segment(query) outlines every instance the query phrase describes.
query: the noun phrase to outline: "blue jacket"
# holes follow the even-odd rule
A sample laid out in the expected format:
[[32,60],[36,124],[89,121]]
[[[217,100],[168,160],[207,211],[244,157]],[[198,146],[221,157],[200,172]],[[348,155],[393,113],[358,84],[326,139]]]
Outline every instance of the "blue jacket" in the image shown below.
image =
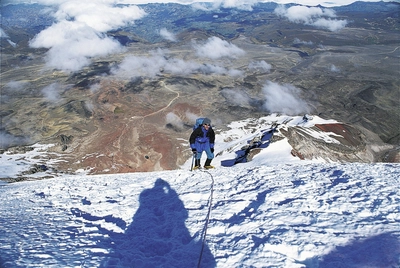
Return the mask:
[[195,149],[198,151],[202,151],[204,150],[206,146],[210,148],[214,148],[215,138],[215,134],[210,125],[210,127],[207,132],[207,130],[202,126],[200,126],[194,130],[191,135],[189,139],[189,141],[191,149]]

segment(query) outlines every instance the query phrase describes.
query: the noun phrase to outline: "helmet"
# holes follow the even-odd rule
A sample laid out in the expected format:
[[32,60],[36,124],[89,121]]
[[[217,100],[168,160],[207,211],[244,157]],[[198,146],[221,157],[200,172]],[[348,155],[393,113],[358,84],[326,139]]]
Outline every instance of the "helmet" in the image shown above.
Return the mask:
[[210,125],[211,124],[211,120],[207,118],[204,118],[203,123],[201,124],[206,125],[204,124]]

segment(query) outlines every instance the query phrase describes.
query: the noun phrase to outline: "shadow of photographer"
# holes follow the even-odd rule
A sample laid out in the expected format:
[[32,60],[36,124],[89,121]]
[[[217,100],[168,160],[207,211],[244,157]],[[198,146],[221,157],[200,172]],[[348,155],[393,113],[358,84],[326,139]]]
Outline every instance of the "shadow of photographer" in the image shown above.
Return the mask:
[[[140,205],[133,218],[133,220],[126,230],[124,234],[113,234],[111,238],[112,243],[109,244],[111,251],[103,262],[100,267],[177,267],[181,268],[190,267],[197,267],[203,242],[191,236],[185,225],[185,221],[188,217],[188,213],[178,195],[170,186],[167,182],[161,179],[157,179],[153,188],[144,190],[139,197]],[[201,267],[207,268],[216,266],[215,260],[209,248],[205,245],[202,256],[201,262]]]

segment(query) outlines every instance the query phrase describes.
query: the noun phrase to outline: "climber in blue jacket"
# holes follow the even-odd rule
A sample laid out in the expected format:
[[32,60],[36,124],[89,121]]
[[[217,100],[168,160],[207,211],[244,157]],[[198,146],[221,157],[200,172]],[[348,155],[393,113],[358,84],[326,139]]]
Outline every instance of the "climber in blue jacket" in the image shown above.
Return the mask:
[[207,154],[207,160],[205,161],[204,168],[208,169],[215,168],[211,164],[211,162],[214,157],[214,150],[215,134],[211,126],[211,120],[207,118],[204,118],[203,122],[194,130],[190,136],[189,143],[195,158],[195,162],[194,169],[200,168],[200,161],[203,151]]

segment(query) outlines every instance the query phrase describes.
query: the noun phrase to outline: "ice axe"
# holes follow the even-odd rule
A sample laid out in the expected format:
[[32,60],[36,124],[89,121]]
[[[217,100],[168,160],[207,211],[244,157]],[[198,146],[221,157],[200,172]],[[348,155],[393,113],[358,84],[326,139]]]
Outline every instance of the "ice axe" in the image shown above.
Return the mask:
[[192,161],[191,166],[190,172],[191,171],[193,170],[194,161],[195,157],[195,153],[193,153]]

